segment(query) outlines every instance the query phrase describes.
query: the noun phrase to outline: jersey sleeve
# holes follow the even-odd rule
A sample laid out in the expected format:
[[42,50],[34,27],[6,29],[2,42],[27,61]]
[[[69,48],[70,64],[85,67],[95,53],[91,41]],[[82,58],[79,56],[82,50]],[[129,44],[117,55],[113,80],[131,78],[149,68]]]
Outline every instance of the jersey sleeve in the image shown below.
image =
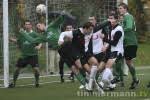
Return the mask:
[[134,25],[133,26],[134,21],[132,16],[128,15],[126,15],[124,19],[125,19],[124,22],[125,20],[124,24],[123,29],[124,27],[124,31],[128,31],[132,30]]
[[107,40],[109,39],[103,40],[106,42],[110,44],[111,45],[116,46],[118,44],[120,37],[121,39],[122,33],[121,31],[117,31],[114,36],[113,39],[114,40]]
[[64,37],[71,37],[72,39],[73,35],[73,32],[71,31],[65,31],[67,32],[62,32],[59,37],[59,40],[57,41],[64,42]]
[[35,44],[45,42],[47,42],[46,33],[44,33],[44,34],[40,36],[41,35],[36,35],[38,36],[34,38],[30,36],[24,32],[21,32],[21,35],[29,42]]

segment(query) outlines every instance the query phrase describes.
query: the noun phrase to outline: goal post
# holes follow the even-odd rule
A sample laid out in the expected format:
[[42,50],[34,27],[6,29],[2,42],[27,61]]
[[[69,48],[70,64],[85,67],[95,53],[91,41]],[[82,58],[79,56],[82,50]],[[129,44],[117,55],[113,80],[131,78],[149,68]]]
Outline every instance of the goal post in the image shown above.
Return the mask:
[[9,83],[9,43],[8,39],[9,35],[8,36],[9,31],[8,22],[9,24],[8,19],[8,0],[3,0],[3,60],[4,74],[4,87],[8,87]]

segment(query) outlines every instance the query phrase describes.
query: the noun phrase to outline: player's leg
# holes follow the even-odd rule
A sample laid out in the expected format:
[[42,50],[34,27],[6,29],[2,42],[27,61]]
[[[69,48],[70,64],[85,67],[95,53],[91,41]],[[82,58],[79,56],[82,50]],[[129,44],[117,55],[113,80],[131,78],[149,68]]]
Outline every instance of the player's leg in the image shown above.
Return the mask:
[[80,83],[85,86],[87,82],[85,78],[81,73],[78,68],[74,65],[72,65],[71,70],[74,72],[75,76]]
[[74,81],[74,74],[72,70],[69,77],[69,78],[73,83]]
[[64,69],[63,71],[64,67],[64,60],[61,56],[59,62],[59,72],[62,84],[64,81]]
[[89,58],[88,62],[91,66],[91,68],[89,80],[89,85],[88,83],[89,87],[89,90],[92,90],[93,85],[96,75],[98,66],[98,62],[96,58],[92,56],[92,57]]
[[40,74],[39,67],[38,59],[38,55],[36,55],[31,57],[30,56],[29,63],[31,66],[32,66],[35,79],[35,87],[39,87],[39,78]]
[[124,50],[124,54],[126,62],[126,63],[128,67],[132,77],[132,81],[131,85],[129,89],[135,89],[138,84],[139,84],[139,80],[137,79],[136,72],[133,62],[133,58],[137,57],[136,56],[137,48],[137,46],[127,46],[127,48],[126,46]]
[[15,87],[16,83],[17,80],[21,69],[25,67],[28,63],[27,64],[27,59],[25,58],[19,58],[16,65],[16,68],[13,75],[13,83],[12,81],[9,85],[9,88],[11,88]]
[[[115,76],[113,80],[110,82],[114,84],[115,83],[119,82],[122,84],[119,84],[123,87],[124,86],[123,77],[123,64],[124,58],[120,56],[120,57],[116,59],[116,64],[115,62],[114,66],[116,70],[115,70],[117,74],[113,75]],[[113,70],[114,70],[114,69],[113,68]]]
[[97,82],[98,78],[102,72],[105,68],[106,61],[106,57],[104,56],[107,56],[103,53],[100,53],[93,56],[97,59],[97,60],[99,64],[98,66],[98,70],[96,74],[96,77],[95,78]]
[[105,84],[105,86],[109,86],[110,90],[112,88],[113,89],[114,88],[111,82],[113,79],[112,67],[116,60],[118,56],[118,52],[116,51],[108,53],[108,59],[106,63],[105,68],[102,75],[102,79],[99,83],[103,88]]
[[39,87],[39,78],[40,74],[39,71],[39,67],[33,67],[33,71],[35,78],[35,87]]

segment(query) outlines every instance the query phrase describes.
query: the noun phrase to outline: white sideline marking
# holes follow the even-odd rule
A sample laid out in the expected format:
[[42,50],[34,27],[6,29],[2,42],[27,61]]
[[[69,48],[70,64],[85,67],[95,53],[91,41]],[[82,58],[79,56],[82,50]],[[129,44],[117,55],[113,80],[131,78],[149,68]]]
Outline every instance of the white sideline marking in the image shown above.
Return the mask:
[[[52,77],[59,76],[59,74],[55,74],[53,75],[46,75],[40,76],[40,78],[54,76]],[[17,79],[30,79],[35,77],[33,76],[29,77],[20,77]],[[69,74],[64,74],[64,76],[67,76],[71,74]],[[13,78],[10,78],[11,81]],[[5,79],[0,79],[0,80],[4,80]]]
[[[60,83],[60,81],[53,81],[49,82],[41,82],[39,83],[40,85],[45,84],[58,83]],[[25,85],[18,85],[15,87],[20,87],[29,86],[33,86],[35,84],[27,84]],[[71,80],[65,80],[65,82],[71,82]],[[3,86],[1,83],[0,86]],[[1,88],[6,88],[4,87],[0,87]]]

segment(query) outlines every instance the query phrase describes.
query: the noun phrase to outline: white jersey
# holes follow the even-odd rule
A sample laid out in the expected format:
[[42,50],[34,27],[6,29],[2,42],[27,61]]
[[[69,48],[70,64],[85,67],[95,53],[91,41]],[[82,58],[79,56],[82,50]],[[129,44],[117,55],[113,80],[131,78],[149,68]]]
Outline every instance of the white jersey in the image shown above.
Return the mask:
[[92,34],[88,34],[90,35],[85,35],[84,40],[85,38],[85,52],[89,51],[88,50],[88,47]]
[[119,40],[116,46],[111,45],[111,52],[116,51],[118,51],[119,54],[120,52],[123,56],[124,52],[123,44],[124,36],[124,32],[122,26],[119,26],[119,24],[116,28],[111,31],[111,39],[112,41],[115,34],[117,31],[121,31],[122,35]]
[[60,34],[58,42],[64,42],[64,37],[66,36],[72,38],[73,36],[73,32],[71,31],[66,31],[64,32],[63,32]]
[[[66,36],[72,38],[73,38],[73,32],[71,31],[66,31],[64,32],[63,32],[60,34],[58,42],[64,42],[64,37]],[[85,38],[85,52],[89,51],[88,50],[88,47],[92,34],[87,34],[89,35],[85,35],[84,40]],[[78,28],[80,29],[81,32],[82,30],[82,28]]]
[[99,36],[102,34],[102,30],[100,30],[94,33],[93,34],[93,40],[92,38],[93,46],[93,54],[98,54],[102,52],[103,42],[102,38]]

